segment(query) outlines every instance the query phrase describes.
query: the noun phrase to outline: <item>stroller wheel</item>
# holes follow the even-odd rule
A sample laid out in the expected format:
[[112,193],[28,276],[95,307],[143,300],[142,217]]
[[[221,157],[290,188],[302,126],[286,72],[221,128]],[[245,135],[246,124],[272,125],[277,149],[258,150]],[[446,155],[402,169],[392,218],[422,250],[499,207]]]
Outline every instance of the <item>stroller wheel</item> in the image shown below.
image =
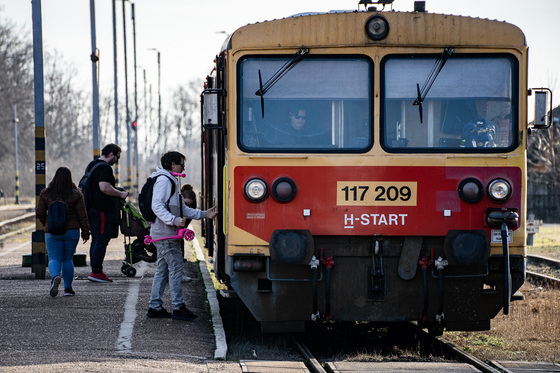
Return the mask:
[[122,263],[124,264],[121,267],[121,271],[123,274],[127,274],[126,273],[127,268],[131,267],[126,263]]
[[128,277],[134,277],[136,274],[136,269],[132,267],[128,267],[125,271],[125,275]]

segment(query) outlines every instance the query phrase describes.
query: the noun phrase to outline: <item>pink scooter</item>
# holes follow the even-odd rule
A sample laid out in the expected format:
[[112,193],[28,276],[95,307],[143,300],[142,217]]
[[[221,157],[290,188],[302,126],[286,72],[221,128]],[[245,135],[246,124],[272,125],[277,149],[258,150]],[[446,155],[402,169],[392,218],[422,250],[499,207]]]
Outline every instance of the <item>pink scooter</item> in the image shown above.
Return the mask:
[[183,239],[183,238],[188,241],[192,241],[194,239],[195,235],[193,231],[187,228],[181,228],[176,230],[176,232],[174,236],[162,237],[163,238],[153,239],[148,235],[145,236],[144,242],[146,245],[150,245],[153,242],[162,240],[167,239]]

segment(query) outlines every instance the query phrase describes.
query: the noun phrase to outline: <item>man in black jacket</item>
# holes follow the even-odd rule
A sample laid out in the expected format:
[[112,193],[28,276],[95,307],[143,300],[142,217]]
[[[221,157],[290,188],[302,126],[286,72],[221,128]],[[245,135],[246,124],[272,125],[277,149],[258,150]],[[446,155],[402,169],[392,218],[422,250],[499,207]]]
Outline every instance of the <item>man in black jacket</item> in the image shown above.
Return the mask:
[[128,196],[128,192],[115,189],[116,183],[111,166],[119,161],[121,150],[117,144],[108,144],[102,150],[102,155],[87,166],[86,172],[90,170],[99,163],[102,164],[92,172],[89,182],[86,199],[86,204],[88,211],[88,219],[92,237],[90,249],[90,263],[92,271],[88,277],[89,280],[95,282],[113,282],[103,273],[103,261],[106,253],[106,249],[110,239],[118,235],[118,225],[120,218],[120,203],[119,198],[124,199]]

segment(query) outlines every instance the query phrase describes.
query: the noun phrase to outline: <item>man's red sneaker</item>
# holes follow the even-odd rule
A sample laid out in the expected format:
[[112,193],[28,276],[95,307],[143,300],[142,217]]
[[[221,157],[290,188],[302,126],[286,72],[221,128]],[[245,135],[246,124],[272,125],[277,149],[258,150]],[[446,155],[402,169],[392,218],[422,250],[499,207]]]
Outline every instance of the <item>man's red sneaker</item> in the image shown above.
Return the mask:
[[102,272],[98,273],[94,273],[92,271],[88,277],[89,280],[95,282],[112,282],[114,281],[110,279]]

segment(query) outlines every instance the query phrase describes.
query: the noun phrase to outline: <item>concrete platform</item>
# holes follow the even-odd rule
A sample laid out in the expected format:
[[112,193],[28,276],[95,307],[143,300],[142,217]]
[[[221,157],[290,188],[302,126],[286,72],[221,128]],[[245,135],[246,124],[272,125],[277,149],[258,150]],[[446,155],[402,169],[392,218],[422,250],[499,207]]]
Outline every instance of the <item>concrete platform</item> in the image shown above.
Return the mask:
[[[94,283],[87,280],[90,270],[89,266],[75,268],[74,297],[58,296],[54,298],[49,296],[50,278],[47,270],[47,280],[37,280],[29,267],[22,267],[22,255],[32,252],[29,232],[0,241],[0,372],[139,372],[168,371],[237,373],[244,372],[309,372],[303,362],[292,362],[257,360],[227,361],[214,359],[226,356],[227,347],[214,290],[205,295],[204,287],[213,288],[205,260],[199,248],[189,253],[185,271],[194,281],[182,284],[187,306],[200,317],[192,323],[171,319],[150,319],[145,316],[148,306],[155,265],[143,262],[136,263],[137,275],[133,278],[126,277],[120,270],[124,255],[123,236],[112,240],[108,249],[103,269],[114,283]],[[327,372],[466,372],[478,372],[477,368],[461,363],[367,362],[331,362],[325,366]],[[506,372],[542,371],[560,372],[559,364],[512,362],[494,362]],[[171,309],[169,291],[167,288],[164,298],[164,308]],[[79,243],[77,252],[89,253],[89,245]]]
[[[62,283],[59,295],[54,298],[49,295],[50,275],[47,269],[47,280],[37,280],[30,268],[22,267],[22,255],[31,252],[31,232],[4,239],[0,245],[0,372],[47,372],[60,371],[75,372],[84,371],[107,372],[121,371],[126,372],[170,371],[238,373],[242,371],[239,363],[214,360],[217,346],[206,296],[204,290],[204,280],[199,275],[197,258],[190,252],[184,273],[194,279],[191,283],[183,283],[186,305],[200,317],[192,322],[169,319],[150,319],[145,316],[147,310],[156,263],[141,262],[134,265],[138,272],[135,278],[126,277],[120,270],[124,255],[123,236],[110,242],[104,264],[104,271],[114,283],[94,283],[86,279],[92,269],[88,267],[76,267],[73,287],[76,293],[75,297],[64,297]],[[164,294],[164,308],[171,310],[169,289]],[[77,252],[89,253],[89,245],[78,244]],[[200,270],[208,272],[203,263]]]
[[326,369],[328,373],[338,373],[351,372],[355,373],[378,372],[413,372],[417,373],[424,372],[439,372],[462,373],[482,372],[471,365],[460,363],[426,362],[335,362],[333,363],[328,363]]
[[507,373],[541,372],[539,373],[549,372],[560,372],[560,364],[556,363],[532,362],[506,361],[492,361],[493,364],[502,370]]
[[269,361],[247,360],[241,360],[240,363],[243,372],[254,373],[310,373],[303,362],[287,361]]

